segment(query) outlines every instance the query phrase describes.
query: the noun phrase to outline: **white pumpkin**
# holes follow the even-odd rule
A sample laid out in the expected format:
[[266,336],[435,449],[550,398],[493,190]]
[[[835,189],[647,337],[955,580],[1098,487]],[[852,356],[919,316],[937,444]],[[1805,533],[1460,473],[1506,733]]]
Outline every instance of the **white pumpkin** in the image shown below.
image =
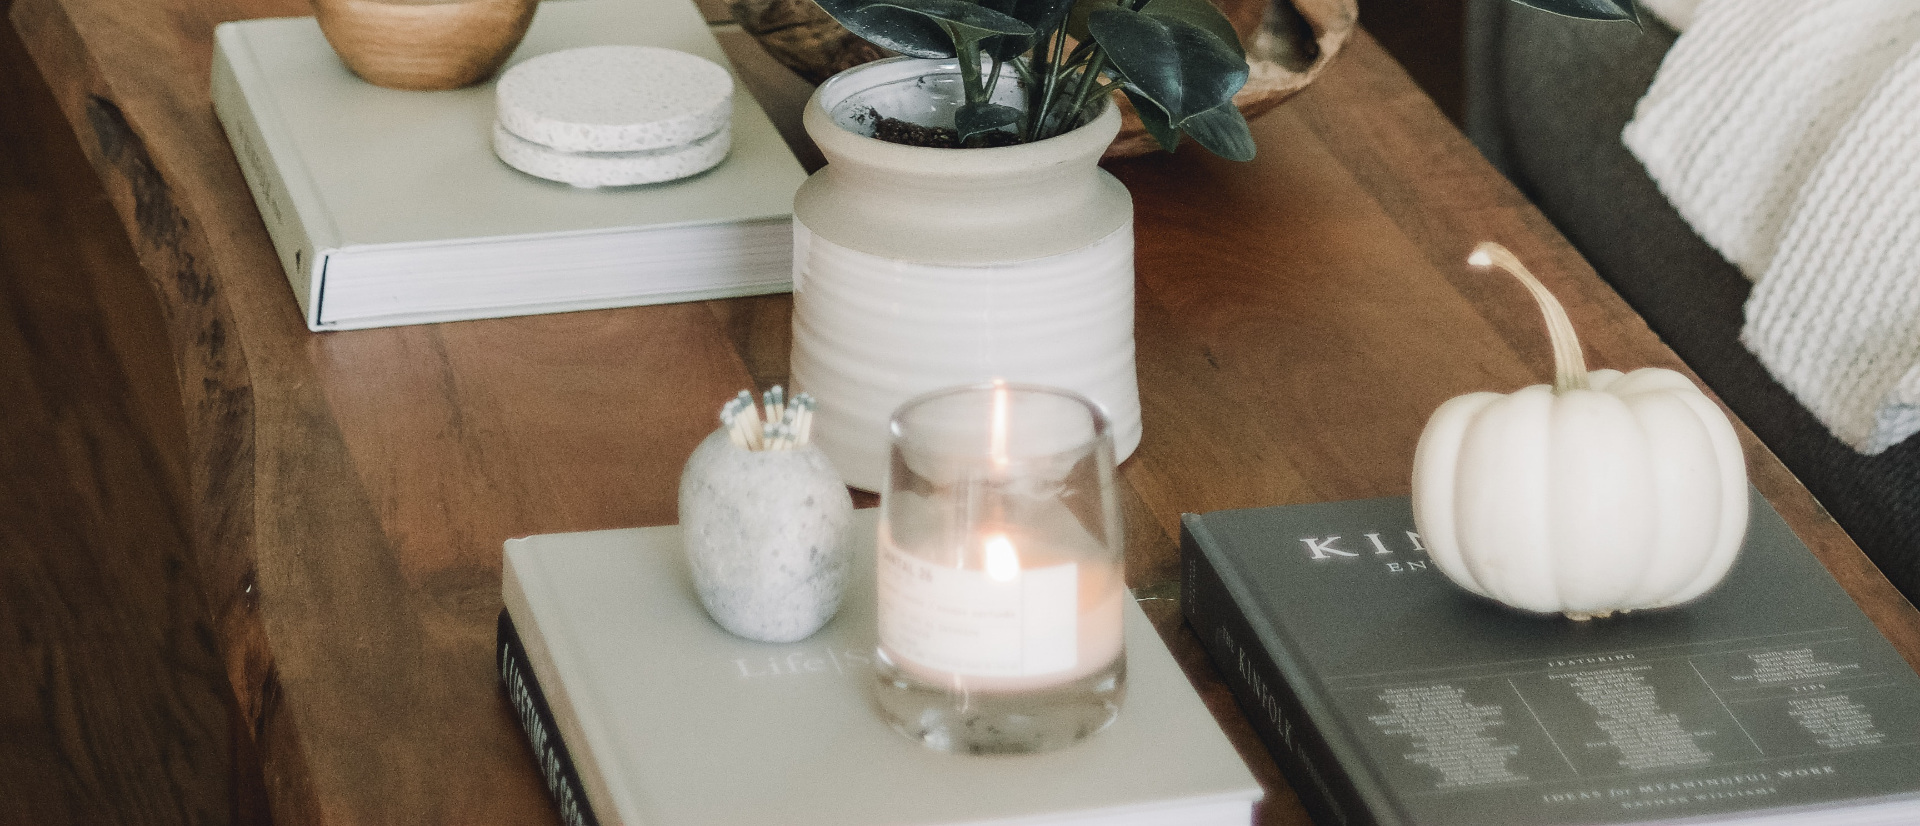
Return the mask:
[[1748,519],[1748,492],[1742,448],[1726,415],[1685,376],[1663,368],[1587,371],[1570,322],[1556,300],[1508,251],[1496,244],[1482,244],[1468,261],[1479,266],[1498,265],[1528,285],[1548,320],[1557,365],[1555,385],[1534,385],[1510,394],[1476,392],[1448,400],[1430,417],[1416,449],[1412,483],[1415,523],[1436,567],[1465,589],[1520,609],[1585,619],[1621,611],[1677,605],[1705,593],[1725,576],[1740,549]]

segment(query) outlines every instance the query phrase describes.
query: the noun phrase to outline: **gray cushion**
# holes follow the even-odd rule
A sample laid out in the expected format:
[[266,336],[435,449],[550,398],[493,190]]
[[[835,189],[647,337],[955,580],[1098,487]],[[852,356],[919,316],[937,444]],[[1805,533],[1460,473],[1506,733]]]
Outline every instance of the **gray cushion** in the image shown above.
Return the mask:
[[1789,467],[1910,600],[1920,601],[1920,440],[1910,440],[1876,457],[1863,457],[1832,437],[1737,341],[1750,282],[1701,240],[1669,205],[1618,136],[1676,34],[1649,17],[1645,28],[1567,19],[1499,0],[1468,0],[1468,135],[1536,204],[1664,340]]

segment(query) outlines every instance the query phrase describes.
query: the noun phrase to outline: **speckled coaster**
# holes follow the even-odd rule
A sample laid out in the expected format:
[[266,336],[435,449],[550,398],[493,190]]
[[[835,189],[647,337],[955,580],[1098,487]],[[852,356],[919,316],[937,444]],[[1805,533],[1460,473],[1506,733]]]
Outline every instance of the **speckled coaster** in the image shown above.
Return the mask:
[[687,145],[717,132],[730,121],[733,79],[727,70],[709,60],[676,50],[639,46],[594,46],[557,51],[529,59],[504,72],[496,87],[499,124],[524,140],[564,152],[632,152]]
[[494,130],[494,152],[508,166],[537,177],[587,188],[655,183],[691,176],[716,166],[724,159],[730,148],[730,126],[724,125],[716,132],[686,145],[637,152],[563,152],[525,140],[496,122]]

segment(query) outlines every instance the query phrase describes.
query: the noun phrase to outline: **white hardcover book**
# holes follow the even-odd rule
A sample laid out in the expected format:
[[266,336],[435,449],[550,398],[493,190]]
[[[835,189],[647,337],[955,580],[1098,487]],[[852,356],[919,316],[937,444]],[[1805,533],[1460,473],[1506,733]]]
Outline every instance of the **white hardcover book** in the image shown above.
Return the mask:
[[[452,91],[416,92],[374,87],[352,74],[332,51],[312,17],[225,22],[216,28],[211,90],[215,106],[310,329],[322,331],[659,303],[786,291],[791,285],[791,198],[806,174],[737,75],[730,154],[717,168],[689,178],[653,185],[587,189],[541,180],[511,169],[496,158],[491,147],[495,102],[493,82]],[[689,0],[551,0],[542,4],[509,65],[553,51],[589,45],[650,45],[676,49],[731,66],[708,27]]]
[[962,756],[935,752],[892,731],[872,708],[868,693],[874,644],[874,510],[856,511],[854,572],[840,613],[814,637],[794,644],[758,643],[733,636],[707,618],[693,590],[677,526],[535,536],[506,542],[503,578],[502,667],[510,693],[568,822],[695,826],[770,823],[809,826],[1247,826],[1263,793],[1137,604],[1127,600],[1128,687],[1121,715],[1108,729],[1070,747],[1034,756]]

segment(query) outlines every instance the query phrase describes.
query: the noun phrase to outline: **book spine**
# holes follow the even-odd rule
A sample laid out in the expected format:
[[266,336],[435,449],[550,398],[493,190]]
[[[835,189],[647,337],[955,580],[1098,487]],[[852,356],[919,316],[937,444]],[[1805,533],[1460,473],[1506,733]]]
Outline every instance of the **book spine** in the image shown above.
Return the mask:
[[1184,617],[1223,676],[1237,701],[1316,823],[1346,826],[1382,826],[1382,821],[1367,806],[1349,777],[1334,756],[1325,736],[1305,709],[1294,686],[1286,681],[1230,592],[1216,567],[1203,549],[1195,526],[1183,520],[1181,541],[1183,573],[1182,601]]
[[559,811],[562,822],[570,826],[599,826],[592,810],[567,748],[558,734],[558,728],[546,699],[538,683],[523,644],[508,613],[503,609],[498,622],[497,661],[503,688],[527,737],[542,775]]
[[[276,162],[280,155],[293,153],[289,148],[276,153],[268,134],[272,127],[262,121],[276,117],[271,101],[250,101],[243,77],[260,74],[242,35],[225,23],[217,29],[211,76],[211,95],[214,108],[305,319],[311,329],[318,329],[319,277],[325,263],[316,258],[337,243],[319,244],[314,236],[321,233],[312,227],[281,165]],[[316,208],[308,205],[305,212],[311,212]]]

